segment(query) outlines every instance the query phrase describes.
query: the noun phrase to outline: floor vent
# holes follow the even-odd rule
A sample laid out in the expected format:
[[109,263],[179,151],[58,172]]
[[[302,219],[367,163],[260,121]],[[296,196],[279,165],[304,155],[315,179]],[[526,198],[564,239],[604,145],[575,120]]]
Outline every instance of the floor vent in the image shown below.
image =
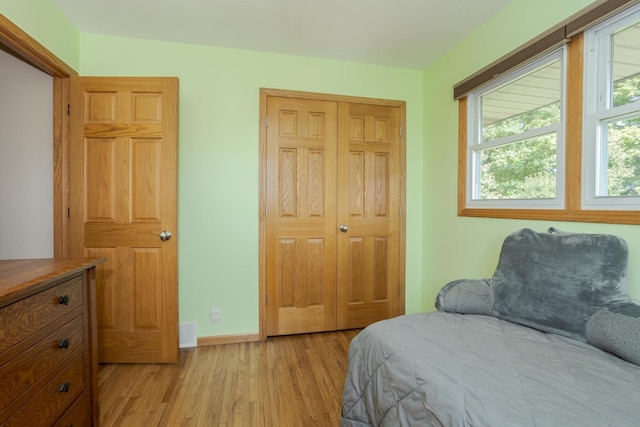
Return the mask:
[[179,348],[197,347],[197,322],[185,322],[179,324]]

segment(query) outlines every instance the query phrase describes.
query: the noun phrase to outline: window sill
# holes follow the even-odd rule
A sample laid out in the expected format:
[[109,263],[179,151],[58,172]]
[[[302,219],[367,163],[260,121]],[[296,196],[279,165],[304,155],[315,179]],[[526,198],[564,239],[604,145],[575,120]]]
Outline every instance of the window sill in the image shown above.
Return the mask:
[[547,220],[557,221],[578,222],[604,223],[615,224],[640,224],[640,211],[583,210],[555,210],[533,209],[500,209],[478,208],[462,208],[458,210],[458,216],[469,217],[480,217],[510,219]]

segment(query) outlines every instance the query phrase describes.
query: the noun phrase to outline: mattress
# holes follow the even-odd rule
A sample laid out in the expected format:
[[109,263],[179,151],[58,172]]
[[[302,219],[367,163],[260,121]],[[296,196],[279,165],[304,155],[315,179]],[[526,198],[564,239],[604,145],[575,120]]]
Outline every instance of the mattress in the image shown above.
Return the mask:
[[554,426],[571,427],[609,426],[640,427],[640,367],[632,364],[587,343],[558,335],[545,333],[490,316],[434,312],[402,316],[373,324],[358,334],[350,344],[348,371],[344,391],[341,427],[365,426],[528,427]]

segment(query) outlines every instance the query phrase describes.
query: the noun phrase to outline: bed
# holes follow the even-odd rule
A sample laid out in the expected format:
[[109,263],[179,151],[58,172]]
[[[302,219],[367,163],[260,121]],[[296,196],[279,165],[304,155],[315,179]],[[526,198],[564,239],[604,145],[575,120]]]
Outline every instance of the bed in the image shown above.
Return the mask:
[[453,281],[441,289],[436,305],[440,311],[402,316],[370,325],[354,338],[349,349],[349,362],[343,397],[342,426],[417,426],[476,427],[559,426],[566,427],[617,426],[634,427],[640,424],[640,306],[627,296],[627,244],[617,236],[552,232],[543,234],[524,228],[513,233],[505,239],[496,271],[491,279]]

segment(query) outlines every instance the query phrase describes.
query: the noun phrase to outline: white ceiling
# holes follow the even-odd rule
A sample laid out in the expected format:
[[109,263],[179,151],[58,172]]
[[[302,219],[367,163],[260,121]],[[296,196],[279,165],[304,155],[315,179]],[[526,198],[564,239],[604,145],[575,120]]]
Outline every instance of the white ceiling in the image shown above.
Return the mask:
[[511,0],[234,0],[52,0],[81,32],[110,34],[130,37],[235,48],[335,59],[415,69],[423,69],[504,7]]

